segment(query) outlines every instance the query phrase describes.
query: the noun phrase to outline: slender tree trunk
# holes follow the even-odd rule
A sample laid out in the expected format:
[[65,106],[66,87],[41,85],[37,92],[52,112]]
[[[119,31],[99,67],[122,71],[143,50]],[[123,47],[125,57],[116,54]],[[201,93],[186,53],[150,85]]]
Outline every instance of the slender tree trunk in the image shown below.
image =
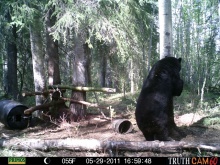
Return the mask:
[[3,64],[3,69],[2,67],[3,71],[2,76],[3,81],[3,85],[4,93],[7,94],[7,56],[3,54],[2,56]]
[[[186,81],[187,79],[186,83],[188,82],[189,84],[193,82],[193,64],[191,60],[190,59],[189,54],[190,56],[191,42],[191,38],[189,33],[186,33],[186,34],[185,39],[184,50],[185,48],[185,64],[186,64],[184,69],[186,70],[186,75],[187,77]],[[190,21],[188,20],[187,19],[185,30],[186,32],[189,31],[190,31],[191,27],[192,29]]]
[[[150,64],[151,64],[151,60],[152,48],[152,39],[153,35],[154,23],[152,19],[150,22],[150,36],[149,41],[148,52],[147,67],[147,72],[149,72],[151,67]],[[155,12],[155,6],[153,6],[153,13],[152,13],[154,16]]]
[[131,59],[130,64],[130,86],[131,84],[130,88],[130,92],[133,93],[134,93],[134,72],[133,63],[133,59]]
[[85,66],[86,72],[87,82],[88,86],[91,86],[92,84],[91,71],[91,67],[90,69],[91,65],[91,50],[88,45],[87,43],[85,44],[84,45],[84,50],[86,58],[86,62]]
[[101,86],[104,87],[106,86],[106,69],[107,61],[105,53],[100,54],[101,56],[101,61],[100,65],[101,69],[100,80]]
[[197,94],[200,95],[201,93],[201,82],[202,78],[201,73],[202,68],[201,63],[201,58],[200,54],[201,52],[201,48],[199,40],[200,40],[200,36],[201,34],[198,26],[200,25],[200,18],[198,15],[197,19],[198,17],[197,21],[198,21],[195,28],[196,34],[195,33],[196,37],[196,41],[198,41],[194,43],[196,43],[196,47],[197,61],[197,76],[198,74],[197,81]]
[[107,68],[107,51],[108,47],[102,42],[98,41],[97,46],[98,46],[98,50],[100,58],[100,64],[99,62],[100,70],[100,83],[101,87],[105,87],[106,85],[106,74],[107,70],[106,72]]
[[[148,53],[147,66],[147,72],[149,72],[151,67],[150,65],[151,61],[152,47],[152,30],[151,30],[150,35],[149,44]],[[151,23],[151,29],[154,29],[153,28],[153,23]]]
[[[87,50],[86,45],[88,44],[85,44],[85,37],[78,33],[74,40],[74,48],[73,67],[73,79],[72,81],[74,86],[85,86],[89,83],[88,82],[86,67],[87,61],[85,47]],[[85,117],[86,113],[86,109],[85,105],[78,104],[74,103],[70,103],[70,110],[72,111],[73,115],[74,121],[78,121]],[[72,91],[72,96],[71,98],[75,100],[84,101],[86,100],[86,92],[84,92]]]
[[[40,16],[36,16],[34,20],[33,19],[33,24],[30,25],[30,38],[32,57],[33,67],[34,83],[35,87],[35,91],[43,91],[45,88],[45,78],[44,61],[43,42],[42,42],[43,40],[41,34],[42,27],[41,25]],[[36,96],[36,105],[39,105],[43,103],[43,98],[40,96]],[[40,111],[35,111],[37,112],[32,115],[39,117],[40,117],[41,113]]]
[[110,61],[108,60],[107,59],[106,73],[106,87],[110,87],[109,88],[113,87],[113,82],[112,79],[113,81],[112,73],[112,69],[110,65]]
[[[216,42],[217,42],[216,46],[217,44],[217,51],[220,52],[220,25],[218,28],[218,36],[217,34],[218,37]],[[220,0],[218,2],[218,9],[219,21],[220,23]]]
[[58,45],[58,41],[54,41],[53,38],[54,37],[50,34],[52,31],[52,27],[55,23],[56,19],[54,16],[52,18],[52,14],[54,10],[54,7],[53,9],[49,9],[46,16],[46,52],[48,59],[48,73],[49,85],[61,84],[60,74],[59,63]]
[[[7,37],[7,72],[6,79],[7,83],[6,84],[6,91],[9,96],[16,100],[17,98],[18,100],[18,90],[17,73],[17,54],[16,37],[17,39],[16,31],[16,27],[17,26],[13,25],[9,28],[9,33]],[[11,17],[9,11],[6,16],[7,18],[8,23],[12,22],[11,21]]]
[[[146,55],[145,48],[146,50],[145,45],[146,44],[142,43],[142,53],[143,63],[142,61],[143,69],[143,78],[145,79],[147,76],[147,74],[150,69],[150,61],[148,57],[146,59]],[[146,63],[147,61],[147,65],[146,67]]]
[[158,5],[159,3],[159,24],[160,30],[159,28],[160,34],[160,59],[161,59],[167,56],[172,56],[173,52],[172,37],[172,21],[171,4],[171,0],[159,0]]

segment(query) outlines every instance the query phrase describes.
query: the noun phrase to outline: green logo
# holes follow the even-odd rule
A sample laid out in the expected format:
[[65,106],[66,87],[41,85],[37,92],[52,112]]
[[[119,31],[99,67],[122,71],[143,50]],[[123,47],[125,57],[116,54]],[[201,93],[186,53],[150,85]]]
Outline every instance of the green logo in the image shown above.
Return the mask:
[[26,158],[22,157],[9,157],[8,160],[8,164],[13,165],[20,164],[24,164],[22,165],[26,164]]

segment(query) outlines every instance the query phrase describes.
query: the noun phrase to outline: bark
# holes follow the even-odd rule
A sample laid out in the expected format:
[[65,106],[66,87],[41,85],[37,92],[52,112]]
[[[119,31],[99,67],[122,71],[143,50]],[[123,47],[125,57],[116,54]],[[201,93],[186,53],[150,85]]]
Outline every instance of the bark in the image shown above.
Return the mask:
[[204,144],[206,143],[194,143],[178,141],[171,141],[167,142],[159,141],[112,141],[105,140],[107,141],[101,141],[94,139],[72,139],[72,138],[53,140],[31,139],[22,139],[15,138],[8,140],[4,139],[0,139],[0,148],[10,148],[22,150],[39,150],[43,151],[60,150],[86,151],[102,151],[104,152],[108,150],[115,151],[127,151],[140,152],[149,151],[153,152],[174,153],[179,153],[183,151],[181,150],[188,149],[195,149],[201,151],[210,151],[220,153],[220,144],[212,143]]
[[133,59],[131,59],[130,64],[130,91],[133,95],[134,91],[134,72],[133,63]]
[[[16,100],[18,99],[18,90],[17,73],[17,51],[16,40],[17,36],[16,31],[16,27],[17,26],[13,25],[9,28],[7,39],[7,71],[6,82],[7,80],[6,87],[6,91],[9,96]],[[12,22],[11,21],[11,17],[9,11],[6,16],[7,18],[8,23]]]
[[53,38],[53,36],[49,33],[52,33],[52,27],[55,23],[56,19],[54,15],[53,17],[52,14],[54,10],[54,8],[50,9],[49,9],[46,15],[46,52],[48,59],[48,73],[49,85],[60,84],[61,84],[60,74],[59,63],[58,45],[58,41],[54,41]]
[[114,78],[111,66],[109,59],[107,62],[106,75],[106,86],[109,87],[113,87],[113,80]]
[[91,70],[93,70],[89,67],[91,67],[91,50],[86,42],[83,47],[84,47],[84,52],[86,57],[86,61],[85,65],[86,73],[88,87],[89,86],[93,85],[92,84]]
[[[151,18],[150,23],[150,33],[148,50],[147,63],[147,69],[144,70],[148,70],[144,73],[146,74],[142,74],[146,77],[147,77],[147,73],[149,73],[151,66],[150,67],[151,61],[152,52],[153,50],[152,51],[153,44],[152,46],[153,42],[152,43],[153,36],[154,22]],[[152,13],[154,16],[155,12],[155,6],[153,6],[153,13]],[[146,67],[145,65],[144,67]],[[144,50],[144,47],[143,48]]]
[[[73,53],[72,51],[73,59],[73,73],[72,80],[73,86],[81,86],[83,87],[87,85],[88,83],[88,70],[87,72],[88,64],[88,56],[90,53],[88,46],[85,41],[86,39],[86,34],[82,33],[77,33],[79,34],[75,34],[74,38],[70,38],[74,41],[73,48]],[[74,116],[74,121],[77,121],[85,117],[86,112],[85,108],[87,108],[83,105],[75,104],[74,103],[70,103],[70,109]],[[75,100],[81,101],[85,101],[86,99],[86,92],[84,91],[76,91],[74,90],[73,89],[71,98]]]
[[[35,91],[43,91],[45,87],[45,78],[44,61],[43,42],[42,43],[43,39],[41,35],[42,26],[41,24],[40,17],[41,16],[37,15],[34,17],[33,24],[30,25],[30,38],[31,48],[33,67],[33,71],[34,79]],[[42,104],[43,102],[43,98],[40,96],[36,96],[36,105]],[[39,111],[35,113],[34,116],[39,117],[41,116],[41,112]]]
[[2,84],[4,89],[4,93],[8,92],[7,91],[7,84],[8,86],[7,81],[7,58],[6,54],[2,54],[1,58],[2,57],[3,66],[2,64],[2,81],[3,79],[2,83],[4,84]]
[[[216,45],[217,47],[217,51],[220,52],[220,25],[218,28],[218,36],[217,34],[218,37],[216,43],[217,41]],[[220,19],[220,0],[218,2],[218,7],[219,21]]]
[[158,1],[159,7],[159,24],[160,30],[159,28],[160,34],[160,59],[161,59],[167,56],[172,56],[173,54],[172,34],[172,21],[171,4],[171,0],[160,0]]
[[107,67],[107,51],[108,47],[102,42],[98,41],[98,44],[97,42],[99,53],[98,51],[100,58],[100,70],[101,68],[100,73],[100,83],[101,87],[105,87],[106,85],[106,77],[107,69],[106,71]]

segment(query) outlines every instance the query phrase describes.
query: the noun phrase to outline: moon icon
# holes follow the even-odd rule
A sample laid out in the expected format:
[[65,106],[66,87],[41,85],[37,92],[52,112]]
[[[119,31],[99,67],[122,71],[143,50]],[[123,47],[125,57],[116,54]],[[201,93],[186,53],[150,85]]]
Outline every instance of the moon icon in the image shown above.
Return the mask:
[[50,164],[51,161],[50,158],[46,158],[48,157],[44,158],[44,163],[46,164]]

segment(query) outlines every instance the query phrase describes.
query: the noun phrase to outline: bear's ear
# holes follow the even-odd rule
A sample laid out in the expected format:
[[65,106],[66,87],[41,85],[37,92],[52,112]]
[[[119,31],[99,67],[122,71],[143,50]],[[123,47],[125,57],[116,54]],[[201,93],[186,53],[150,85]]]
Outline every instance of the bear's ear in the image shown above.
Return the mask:
[[182,60],[182,59],[183,58],[179,58],[178,60],[180,64]]

